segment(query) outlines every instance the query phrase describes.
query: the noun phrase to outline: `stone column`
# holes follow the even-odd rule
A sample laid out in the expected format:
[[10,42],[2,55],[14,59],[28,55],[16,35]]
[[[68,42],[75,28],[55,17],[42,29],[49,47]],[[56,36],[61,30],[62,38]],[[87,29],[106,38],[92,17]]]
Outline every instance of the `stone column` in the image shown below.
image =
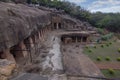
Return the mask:
[[21,51],[21,55],[22,53],[24,57],[27,57],[28,53],[27,49],[23,41],[19,43],[19,47]]
[[64,43],[67,44],[67,40],[68,39],[64,38]]
[[83,37],[81,37],[81,44],[83,41]]
[[59,28],[59,23],[56,23],[56,26],[58,30]]
[[40,32],[38,32],[38,35],[39,41],[41,37]]
[[36,44],[38,39],[35,33],[34,37],[35,43]]
[[6,59],[14,62],[15,63],[16,63],[15,59],[11,53],[10,54],[10,49],[6,49],[3,51],[3,55],[4,54]]
[[29,41],[28,41],[30,44],[31,49],[33,47],[34,47],[33,41],[31,37],[28,38]]
[[41,40],[44,41],[44,32],[42,28],[41,32],[42,38]]
[[89,43],[89,37],[86,37],[86,42]]
[[78,41],[77,36],[75,41],[77,44]]

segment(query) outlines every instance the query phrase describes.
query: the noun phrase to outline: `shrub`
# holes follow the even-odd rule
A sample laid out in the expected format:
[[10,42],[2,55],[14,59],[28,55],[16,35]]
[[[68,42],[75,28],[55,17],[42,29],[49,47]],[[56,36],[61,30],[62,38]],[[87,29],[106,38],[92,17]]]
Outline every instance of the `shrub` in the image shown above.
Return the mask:
[[108,68],[109,73],[113,75],[115,74],[115,71],[114,70],[110,68],[109,70]]
[[110,44],[106,44],[107,48],[109,45]]
[[119,58],[118,56],[117,61],[120,61],[120,57]]
[[113,42],[108,43],[111,45],[112,43]]
[[118,41],[116,40],[115,38],[114,42]]
[[101,45],[102,48],[104,48],[104,45]]
[[90,49],[87,51],[91,53],[93,51]]
[[120,47],[118,50],[119,54],[120,52]]
[[102,60],[101,57],[96,57],[98,58],[95,60],[100,61]]
[[94,48],[97,48],[95,45]]
[[88,46],[84,47],[88,49],[89,47]]
[[105,59],[106,61],[110,61],[110,57],[106,57]]

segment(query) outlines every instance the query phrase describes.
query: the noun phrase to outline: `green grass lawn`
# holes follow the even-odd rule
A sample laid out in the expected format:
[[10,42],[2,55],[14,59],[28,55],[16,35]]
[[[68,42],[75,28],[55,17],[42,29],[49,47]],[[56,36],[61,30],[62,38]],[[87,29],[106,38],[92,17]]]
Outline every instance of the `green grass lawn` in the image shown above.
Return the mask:
[[[113,40],[112,44],[109,44],[111,42],[107,42],[109,45],[109,46],[105,44],[99,44],[95,44],[96,47],[92,47],[84,48],[84,53],[89,56],[92,60],[96,62],[96,58],[99,57],[100,57],[102,61],[106,62],[105,58],[108,57],[110,57],[110,61],[114,62],[118,61],[116,60],[119,56],[120,58],[120,53],[118,52],[118,48],[120,48],[120,42],[114,42]],[[101,45],[105,46],[103,47],[101,47]],[[108,62],[108,61],[107,60],[107,62]]]
[[105,77],[110,78],[120,78],[120,70],[114,70],[114,74],[110,74],[108,70],[104,69],[106,70],[101,70],[101,71],[104,75]]

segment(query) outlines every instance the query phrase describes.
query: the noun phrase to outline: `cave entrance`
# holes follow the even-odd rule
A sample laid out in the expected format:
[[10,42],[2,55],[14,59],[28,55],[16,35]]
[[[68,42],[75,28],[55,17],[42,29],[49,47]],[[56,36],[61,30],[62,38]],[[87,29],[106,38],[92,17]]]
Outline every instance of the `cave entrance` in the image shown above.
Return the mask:
[[57,29],[57,23],[54,23],[54,29]]
[[61,27],[61,23],[58,24],[59,29],[63,28]]
[[86,43],[87,41],[87,37],[89,36],[84,35],[86,36],[79,34],[69,34],[67,35],[62,35],[61,37],[61,41],[64,43],[68,43],[66,42],[71,43]]

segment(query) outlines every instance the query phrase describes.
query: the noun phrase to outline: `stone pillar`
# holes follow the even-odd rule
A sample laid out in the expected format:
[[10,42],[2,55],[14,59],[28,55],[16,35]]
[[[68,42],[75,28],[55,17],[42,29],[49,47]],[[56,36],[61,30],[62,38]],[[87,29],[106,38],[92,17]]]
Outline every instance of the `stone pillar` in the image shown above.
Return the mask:
[[37,34],[34,35],[35,45],[37,43],[38,39],[36,35]]
[[83,41],[83,37],[81,37],[81,44]]
[[56,26],[58,30],[59,28],[59,23],[56,23]]
[[42,31],[40,29],[40,41],[42,41]]
[[40,40],[44,41],[44,32],[42,28],[41,33],[42,39]]
[[27,57],[28,54],[27,49],[23,41],[19,43],[19,49],[21,50],[20,53],[23,54],[23,57]]
[[41,35],[40,37],[40,32],[38,32],[38,38],[40,41]]
[[10,54],[10,49],[6,49],[3,51],[3,55],[4,54],[6,59],[12,61],[16,63],[15,59],[11,53]]
[[67,41],[65,37],[64,39],[64,43],[67,44]]
[[34,47],[34,45],[33,41],[31,37],[28,38],[29,41],[28,42],[30,43],[30,47]]
[[89,37],[86,37],[86,43],[89,43]]
[[78,41],[77,36],[75,41],[77,44]]

